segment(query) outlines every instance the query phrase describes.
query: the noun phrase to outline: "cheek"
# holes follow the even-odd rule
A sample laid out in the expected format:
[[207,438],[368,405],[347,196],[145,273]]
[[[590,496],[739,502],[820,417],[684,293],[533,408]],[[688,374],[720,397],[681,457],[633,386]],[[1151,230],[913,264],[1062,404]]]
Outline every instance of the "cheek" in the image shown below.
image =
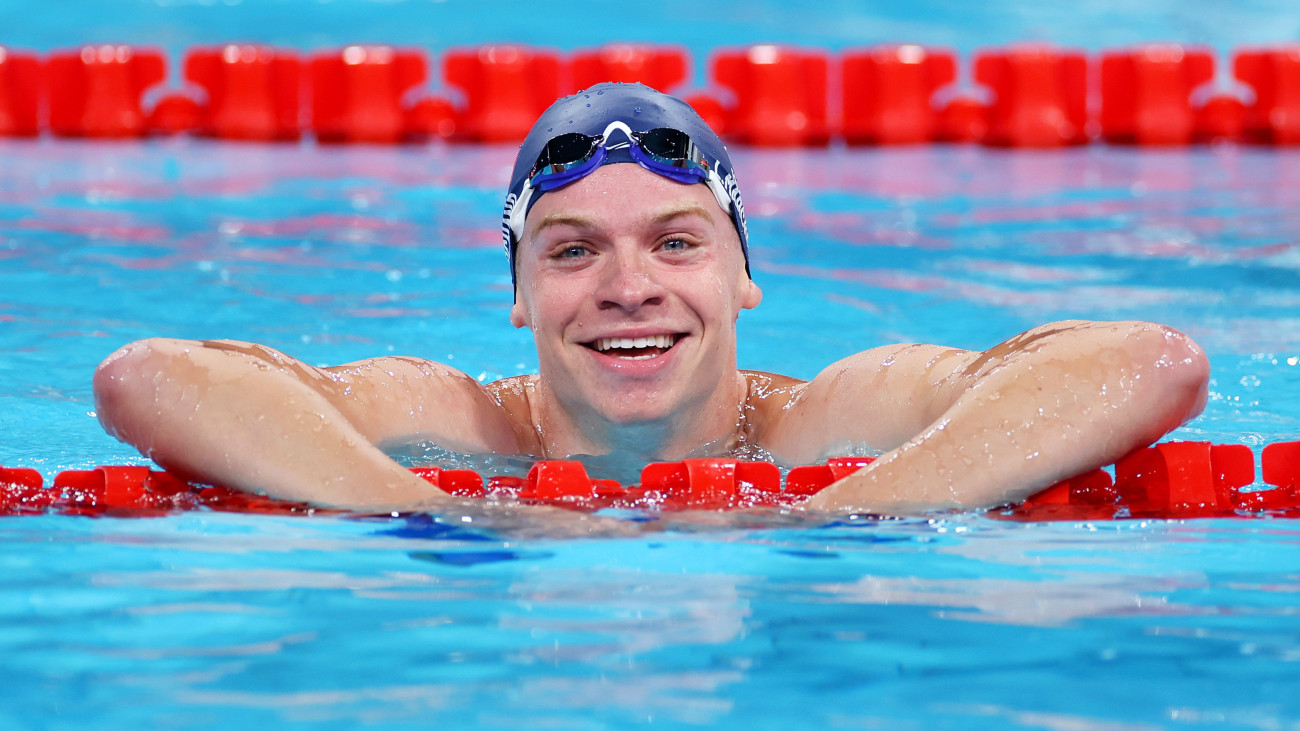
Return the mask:
[[529,283],[529,289],[519,297],[511,312],[511,321],[521,327],[527,327],[533,331],[561,329],[579,318],[582,299],[581,293],[565,287],[560,282],[553,282],[543,285],[539,283]]

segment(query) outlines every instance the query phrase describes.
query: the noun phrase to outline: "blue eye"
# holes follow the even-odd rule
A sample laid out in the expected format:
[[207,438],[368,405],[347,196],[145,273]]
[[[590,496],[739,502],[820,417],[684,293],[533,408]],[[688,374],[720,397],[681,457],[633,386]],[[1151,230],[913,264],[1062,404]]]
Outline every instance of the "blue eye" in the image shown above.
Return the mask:
[[578,258],[587,255],[589,251],[584,247],[575,245],[565,248],[559,253],[559,257],[564,258]]
[[671,239],[664,242],[660,247],[666,250],[673,251],[687,250],[690,247],[689,243],[681,239]]

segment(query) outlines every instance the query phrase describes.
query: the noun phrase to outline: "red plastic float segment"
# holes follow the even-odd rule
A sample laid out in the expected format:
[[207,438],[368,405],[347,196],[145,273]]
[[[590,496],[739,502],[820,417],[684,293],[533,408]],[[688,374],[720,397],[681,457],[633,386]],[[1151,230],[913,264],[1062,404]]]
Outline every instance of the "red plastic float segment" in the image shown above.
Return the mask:
[[1060,482],[1034,494],[1022,502],[999,511],[989,512],[990,517],[1032,521],[1069,520],[1110,520],[1120,516],[1123,507],[1119,503],[1119,497],[1108,472],[1097,469]]
[[[303,62],[295,52],[266,46],[229,44],[221,47],[196,48],[185,55],[184,76],[207,93],[207,101],[200,106],[195,130],[197,134],[226,139],[270,141],[299,139],[302,131]],[[422,74],[414,83],[424,80]]]
[[792,468],[786,476],[785,493],[789,495],[808,496],[815,494],[835,482],[866,466],[876,459],[872,457],[843,457],[829,459],[824,465],[809,465]]
[[140,137],[149,131],[148,117],[142,106],[144,92],[166,77],[166,65],[162,52],[121,45],[99,45],[53,54],[48,61],[49,127],[52,134],[64,136],[105,137]]
[[625,44],[612,44],[597,49],[577,52],[572,57],[571,68],[573,92],[579,91],[601,82],[638,82],[662,92],[669,93],[686,79],[689,62],[689,53],[680,47]]
[[38,471],[26,468],[8,468],[0,467],[0,485],[40,489],[43,485],[43,477]]
[[485,493],[483,477],[473,470],[459,470],[445,469],[435,466],[411,468],[411,472],[446,492],[459,497],[483,497]]
[[846,52],[842,58],[842,118],[841,132],[847,144],[911,144],[935,141],[939,136],[939,113],[933,102],[936,91],[956,80],[956,58],[954,52],[944,49],[930,49],[917,45],[898,45]]
[[657,502],[668,509],[713,509],[776,504],[781,496],[781,483],[780,470],[774,464],[765,462],[740,462],[736,460],[716,458],[696,458],[673,463],[651,463],[642,469],[640,491],[659,494]]
[[716,54],[711,61],[712,80],[734,93],[735,104],[726,110],[726,121],[720,132],[741,143],[759,146],[796,146],[825,145],[829,142],[828,103],[829,58],[827,52],[768,45],[761,45],[738,51],[726,51]]
[[1289,488],[1300,490],[1300,440],[1291,442],[1280,442],[1267,445],[1262,450],[1261,459],[1262,475],[1264,482],[1278,487]]
[[1026,509],[1034,509],[1050,505],[1067,505],[1093,507],[1108,507],[1113,510],[1120,498],[1109,473],[1098,468],[1057,483],[1030,496],[1018,507]]
[[0,137],[37,136],[41,129],[41,105],[44,92],[44,69],[39,59],[34,55],[0,46]]
[[1195,118],[1196,130],[1194,141],[1202,143],[1227,142],[1237,142],[1245,138],[1245,105],[1241,100],[1231,95],[1223,94],[1210,97],[1196,112]]
[[351,143],[360,142],[393,143],[409,139],[413,132],[408,123],[408,110],[404,100],[409,92],[427,79],[428,66],[423,51],[398,49],[387,46],[357,46],[314,55],[310,61],[311,97],[311,128],[319,141],[327,143]]
[[1113,144],[1160,145],[1185,145],[1192,142],[1196,132],[1196,114],[1191,104],[1192,91],[1214,78],[1214,57],[1209,50],[1187,48],[1174,44],[1147,45],[1133,50],[1107,52],[1101,59],[1101,103],[1099,119],[1102,139]]
[[1239,52],[1234,59],[1234,76],[1252,88],[1255,93],[1255,101],[1244,110],[1244,133],[1249,140],[1263,144],[1286,145],[1300,144],[1300,45],[1291,45],[1281,48]]
[[456,119],[455,134],[457,138],[481,142],[520,142],[541,113],[561,95],[561,59],[555,51],[512,45],[498,45],[466,50],[451,51],[444,57],[444,77],[447,83],[464,91],[466,102]]
[[201,114],[201,110],[197,101],[181,94],[170,94],[160,98],[148,115],[147,120],[149,131],[157,134],[170,135],[193,131],[198,126]]
[[24,468],[0,468],[0,515],[42,511],[47,510],[52,502],[52,493],[44,489],[43,477],[38,471]]
[[1207,442],[1167,442],[1134,452],[1115,464],[1115,485],[1122,499],[1135,514],[1167,514],[1181,516],[1192,514],[1211,515],[1234,511],[1240,507],[1240,488],[1254,481],[1254,457],[1249,447],[1242,445],[1213,445]]
[[938,113],[935,141],[953,143],[982,143],[987,135],[988,128],[989,106],[973,98],[962,96],[950,100]]
[[541,461],[532,466],[518,494],[521,499],[548,502],[590,502],[597,499],[600,487],[612,493],[621,490],[621,485],[611,480],[594,480],[590,478],[581,462],[575,461]]
[[988,128],[983,142],[987,145],[1017,147],[1054,147],[1083,144],[1088,141],[1087,118],[1087,61],[1082,53],[1043,46],[1030,46],[1006,50],[981,52],[975,57],[974,75],[977,82],[990,88],[995,96],[988,113]]

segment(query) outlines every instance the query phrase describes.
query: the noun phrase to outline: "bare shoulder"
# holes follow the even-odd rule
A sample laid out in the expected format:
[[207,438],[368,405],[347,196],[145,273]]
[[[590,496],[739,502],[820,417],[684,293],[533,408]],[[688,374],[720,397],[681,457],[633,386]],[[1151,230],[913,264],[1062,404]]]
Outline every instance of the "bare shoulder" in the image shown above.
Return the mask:
[[516,422],[510,409],[503,404],[495,384],[486,385],[458,369],[433,361],[409,356],[386,356],[320,369],[320,374],[332,384],[328,387],[340,397],[337,401],[351,422],[360,426],[378,443],[419,439],[433,441],[446,448],[470,453],[489,452],[514,453],[521,451],[520,437],[531,431]]
[[789,395],[768,419],[763,441],[765,447],[783,459],[793,462],[809,462],[821,459],[837,448],[849,446],[888,450],[903,442],[938,415],[931,406],[936,400],[936,390],[942,390],[954,374],[968,367],[977,353],[946,347],[917,344],[901,344],[872,348],[828,365],[811,382],[795,381],[774,389]]

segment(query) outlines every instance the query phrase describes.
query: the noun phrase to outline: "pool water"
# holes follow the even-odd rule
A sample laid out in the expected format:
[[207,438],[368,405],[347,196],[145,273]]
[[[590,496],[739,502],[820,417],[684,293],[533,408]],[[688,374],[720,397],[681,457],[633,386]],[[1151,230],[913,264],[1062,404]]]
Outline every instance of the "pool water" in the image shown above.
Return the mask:
[[[571,540],[535,537],[455,516],[280,518],[196,512],[150,519],[43,516],[0,519],[0,676],[6,680],[0,726],[22,728],[278,725],[617,728],[639,725],[834,728],[1294,728],[1300,724],[1300,642],[1294,597],[1300,582],[1300,524],[1282,519],[1013,524],[976,513],[815,525],[775,513],[687,520],[641,536]],[[56,471],[145,460],[98,429],[89,385],[93,365],[123,342],[146,336],[253,339],[320,365],[394,352],[442,360],[486,381],[537,367],[528,336],[507,326],[511,284],[496,230],[510,147],[329,148],[174,141],[127,144],[0,140],[0,465]],[[751,223],[754,274],[767,299],[740,319],[740,365],[810,377],[829,362],[872,345],[915,340],[982,349],[1045,320],[1138,318],[1165,322],[1191,333],[1210,354],[1215,375],[1206,412],[1174,436],[1256,446],[1300,436],[1300,152],[1231,147],[1156,152],[1098,147],[1039,153],[933,148],[735,152]]]

